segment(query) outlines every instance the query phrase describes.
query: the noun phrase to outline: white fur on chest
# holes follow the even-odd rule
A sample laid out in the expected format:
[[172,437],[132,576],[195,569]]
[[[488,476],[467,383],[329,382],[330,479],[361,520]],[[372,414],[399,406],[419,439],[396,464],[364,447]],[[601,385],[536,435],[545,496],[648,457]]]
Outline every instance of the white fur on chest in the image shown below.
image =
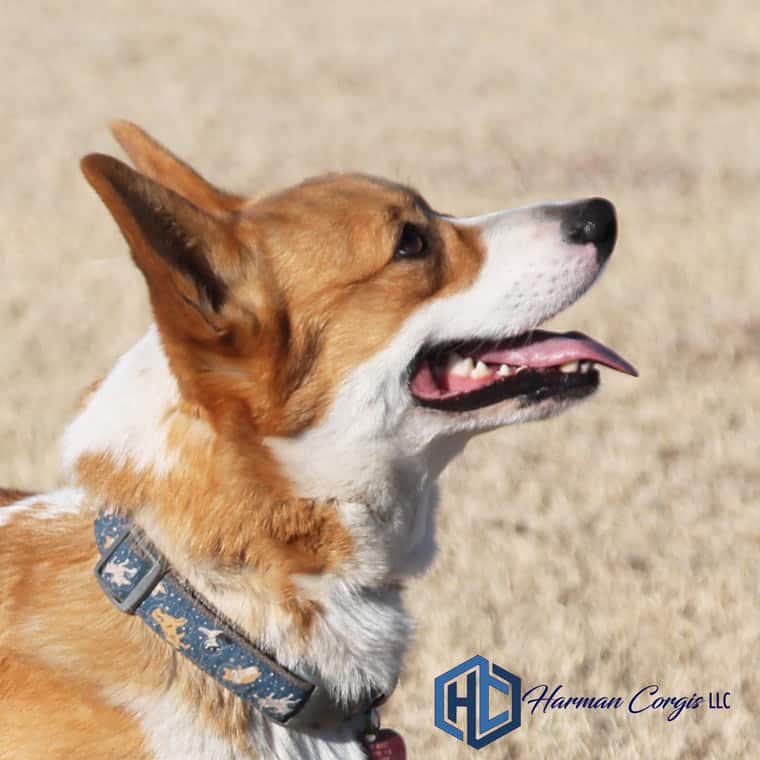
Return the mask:
[[144,697],[133,702],[130,711],[139,721],[146,738],[146,748],[155,760],[274,760],[366,760],[366,755],[350,733],[344,730],[316,736],[299,733],[267,721],[257,720],[249,732],[252,749],[241,748],[205,725],[197,710],[169,692],[153,697]]

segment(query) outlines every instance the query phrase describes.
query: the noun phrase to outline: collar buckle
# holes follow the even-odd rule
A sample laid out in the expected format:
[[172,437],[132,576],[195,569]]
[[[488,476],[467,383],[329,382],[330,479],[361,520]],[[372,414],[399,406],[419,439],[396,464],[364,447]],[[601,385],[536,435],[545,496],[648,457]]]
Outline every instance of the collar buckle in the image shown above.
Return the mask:
[[[121,611],[132,615],[150,594],[166,573],[168,569],[167,563],[158,550],[146,541],[141,541],[133,535],[129,527],[126,527],[103,552],[95,567],[95,575],[101,587],[109,600]],[[121,545],[130,539],[134,541],[140,552],[150,564],[150,568],[134,585],[123,598],[117,597],[112,587],[103,577],[104,571]]]

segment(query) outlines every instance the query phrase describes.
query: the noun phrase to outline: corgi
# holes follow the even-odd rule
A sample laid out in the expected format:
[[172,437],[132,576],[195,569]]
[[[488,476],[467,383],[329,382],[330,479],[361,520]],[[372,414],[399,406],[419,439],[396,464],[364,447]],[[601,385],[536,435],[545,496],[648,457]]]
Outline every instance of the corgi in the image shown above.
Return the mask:
[[393,692],[413,627],[400,598],[406,580],[427,570],[435,555],[436,478],[474,434],[556,414],[594,393],[600,382],[599,364],[635,376],[635,368],[613,351],[582,333],[553,333],[537,328],[577,299],[599,278],[617,239],[614,205],[601,198],[544,204],[462,219],[437,212],[412,188],[361,174],[328,174],[261,198],[245,198],[218,189],[132,123],[116,122],[111,129],[136,168],[103,154],[83,158],[83,173],[115,220],[148,287],[155,323],[89,391],[61,439],[68,487],[49,494],[0,493],[0,758],[115,760],[348,759],[404,756],[401,741],[379,742],[374,709]]

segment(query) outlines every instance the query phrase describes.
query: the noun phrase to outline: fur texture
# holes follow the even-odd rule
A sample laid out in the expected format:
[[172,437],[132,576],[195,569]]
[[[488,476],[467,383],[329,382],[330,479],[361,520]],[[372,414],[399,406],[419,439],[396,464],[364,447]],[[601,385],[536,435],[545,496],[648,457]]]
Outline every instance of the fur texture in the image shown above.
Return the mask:
[[[91,521],[98,509],[111,508],[129,514],[196,589],[285,665],[322,685],[338,702],[353,702],[372,690],[389,692],[397,680],[412,626],[399,598],[402,584],[433,561],[437,476],[474,433],[559,412],[571,399],[508,399],[470,412],[450,413],[418,405],[409,388],[409,369],[424,347],[456,341],[502,339],[525,333],[574,301],[593,283],[603,266],[594,244],[569,244],[559,225],[568,205],[546,205],[461,220],[435,213],[415,190],[362,175],[328,175],[253,202],[221,193],[138,129],[120,121],[115,133],[144,175],[107,156],[87,156],[82,169],[119,224],[148,286],[156,324],[89,393],[62,439],[69,490],[26,498],[0,511],[4,552],[0,560],[0,669],[18,710],[43,715],[73,705],[85,718],[68,723],[56,714],[45,731],[28,740],[3,702],[0,730],[28,758],[42,747],[52,756],[86,739],[88,758],[114,758],[113,739],[97,742],[99,733],[123,732],[127,756],[153,758],[361,758],[357,737],[342,726],[309,735],[269,724],[160,641],[140,621],[115,611],[91,576],[96,556]],[[425,256],[396,257],[400,233],[410,225],[424,233]],[[39,696],[38,681],[50,670],[61,683],[53,706]]]

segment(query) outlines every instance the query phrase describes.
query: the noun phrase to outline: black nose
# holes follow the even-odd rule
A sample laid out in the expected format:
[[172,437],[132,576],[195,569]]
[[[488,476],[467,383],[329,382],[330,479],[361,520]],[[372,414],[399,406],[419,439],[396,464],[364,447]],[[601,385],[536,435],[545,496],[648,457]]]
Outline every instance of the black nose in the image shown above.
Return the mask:
[[616,242],[617,232],[617,225],[614,205],[604,198],[592,198],[574,204],[567,209],[561,224],[561,233],[564,240],[572,244],[580,244],[593,243],[597,249],[597,260],[602,264],[610,255]]

